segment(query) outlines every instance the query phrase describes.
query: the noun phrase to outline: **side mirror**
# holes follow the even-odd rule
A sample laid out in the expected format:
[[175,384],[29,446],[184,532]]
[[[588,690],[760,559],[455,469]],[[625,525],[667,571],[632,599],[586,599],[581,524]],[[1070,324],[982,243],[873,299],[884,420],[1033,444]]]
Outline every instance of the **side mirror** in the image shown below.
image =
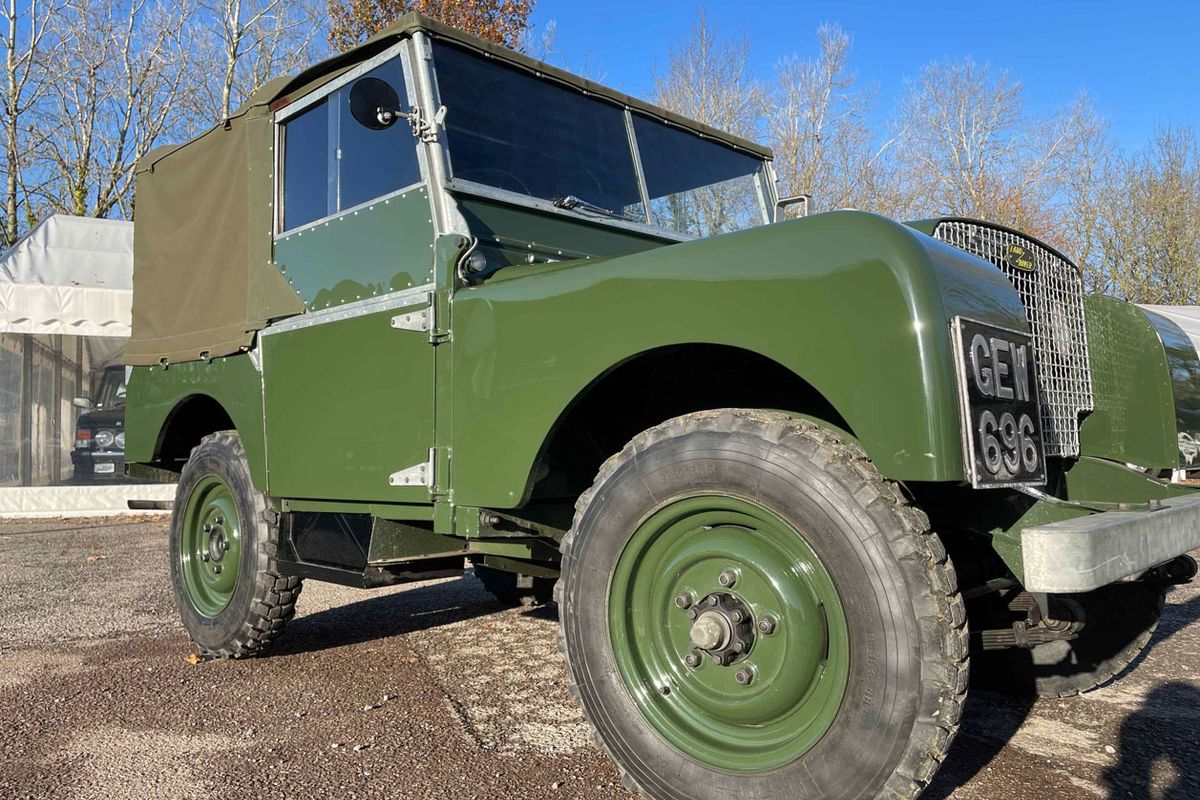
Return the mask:
[[72,405],[77,408],[88,410],[92,408],[92,402],[90,398],[86,397],[76,397],[72,399]]
[[804,217],[809,216],[812,198],[810,194],[801,194],[793,196],[779,199],[776,205],[776,218],[780,216],[784,209],[793,205],[799,205],[800,209],[797,215],[799,217]]
[[393,87],[385,81],[377,78],[365,77],[356,82],[350,91],[349,100],[351,114],[358,123],[371,130],[382,130],[388,128],[398,119],[406,117],[406,113],[401,109],[399,97]]

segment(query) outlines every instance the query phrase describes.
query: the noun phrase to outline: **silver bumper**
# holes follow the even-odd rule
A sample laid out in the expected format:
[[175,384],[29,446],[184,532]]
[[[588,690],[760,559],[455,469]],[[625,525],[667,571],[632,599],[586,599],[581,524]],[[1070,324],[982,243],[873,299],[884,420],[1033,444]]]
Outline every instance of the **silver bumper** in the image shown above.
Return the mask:
[[1150,511],[1117,511],[1101,513],[1024,529],[1021,535],[1025,590],[1033,592],[1058,593],[1087,592],[1138,574],[1200,547],[1200,494],[1164,500],[1158,509]]

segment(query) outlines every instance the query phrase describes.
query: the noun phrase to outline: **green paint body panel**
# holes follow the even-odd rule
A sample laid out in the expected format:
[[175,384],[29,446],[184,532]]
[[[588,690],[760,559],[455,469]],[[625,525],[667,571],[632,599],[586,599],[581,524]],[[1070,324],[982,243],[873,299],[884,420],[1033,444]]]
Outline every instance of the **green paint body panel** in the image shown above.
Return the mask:
[[248,354],[162,366],[133,368],[127,389],[126,422],[126,458],[129,463],[154,464],[160,437],[173,414],[189,398],[206,397],[216,401],[231,419],[242,440],[248,458],[252,480],[257,488],[268,492],[261,376]]
[[433,444],[434,412],[434,349],[425,333],[392,329],[391,317],[427,307],[427,301],[419,298],[410,305],[262,337],[269,461],[272,493],[280,497],[408,503],[430,501],[430,491],[424,486],[390,486],[389,475],[427,461]]
[[1094,296],[1084,300],[1095,409],[1083,419],[1080,428],[1081,454],[1149,467],[1166,469],[1176,466],[1179,461],[1174,397],[1167,355],[1152,323],[1137,307],[1110,297]]
[[667,240],[625,230],[600,226],[584,220],[519,208],[499,202],[464,195],[458,198],[458,205],[471,231],[479,240],[479,247],[493,266],[525,264],[530,255],[538,261],[550,259],[560,262],[594,257],[626,255],[666,244]]
[[882,217],[856,212],[837,212],[612,259],[510,268],[486,285],[459,289],[454,297],[452,473],[456,502],[495,508],[515,507],[523,502],[537,453],[558,419],[596,378],[641,353],[669,345],[700,343],[737,347],[773,359],[810,383],[842,414],[884,474],[900,480],[957,481],[963,478],[962,446],[948,325],[956,313],[1006,328],[1027,329],[1024,312],[1011,285],[991,266]]
[[428,283],[432,280],[432,252],[433,230],[427,189],[420,187],[379,200],[359,209],[280,237],[275,242],[275,264],[310,310],[323,309],[366,298],[380,296]]
[[1195,344],[1175,322],[1148,309],[1138,308],[1154,326],[1164,350],[1169,368],[1174,401],[1175,421],[1178,439],[1178,464],[1182,467],[1192,467],[1200,462],[1200,361]]

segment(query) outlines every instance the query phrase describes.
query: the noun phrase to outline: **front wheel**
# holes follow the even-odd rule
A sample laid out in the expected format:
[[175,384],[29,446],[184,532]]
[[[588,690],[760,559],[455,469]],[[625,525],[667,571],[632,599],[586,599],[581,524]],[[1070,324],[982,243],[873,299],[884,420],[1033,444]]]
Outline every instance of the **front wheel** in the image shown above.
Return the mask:
[[631,787],[660,800],[739,798],[748,800],[916,797],[933,775],[956,731],[966,688],[966,619],[952,566],[923,513],[907,504],[895,485],[882,478],[859,447],[812,423],[772,412],[725,410],[682,416],[641,434],[603,466],[594,486],[580,499],[572,529],[563,542],[562,579],[558,587],[563,649],[586,716]]
[[180,476],[175,499],[170,538],[170,570],[176,603],[184,626],[197,648],[206,656],[238,658],[258,654],[277,637],[293,614],[302,586],[299,578],[280,574],[276,564],[279,528],[272,515],[267,514],[264,496],[253,487],[244,447],[235,431],[223,431],[206,436],[192,452]]

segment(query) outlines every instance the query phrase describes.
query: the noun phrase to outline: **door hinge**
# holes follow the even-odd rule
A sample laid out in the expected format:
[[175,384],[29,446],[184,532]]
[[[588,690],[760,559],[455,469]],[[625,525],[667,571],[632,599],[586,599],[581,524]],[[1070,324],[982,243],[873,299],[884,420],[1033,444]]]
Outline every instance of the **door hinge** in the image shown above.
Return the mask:
[[434,327],[434,315],[436,305],[432,294],[427,294],[424,299],[425,307],[419,310],[393,316],[390,321],[392,329],[420,332],[430,332]]
[[397,487],[410,486],[422,486],[432,489],[434,482],[435,461],[434,448],[430,448],[428,460],[393,473],[388,478],[389,485]]
[[430,341],[434,343],[448,340],[450,336],[444,325],[439,324],[438,304],[436,295],[431,293],[426,296],[426,307],[419,310],[393,316],[390,321],[390,325],[393,329],[428,333]]

